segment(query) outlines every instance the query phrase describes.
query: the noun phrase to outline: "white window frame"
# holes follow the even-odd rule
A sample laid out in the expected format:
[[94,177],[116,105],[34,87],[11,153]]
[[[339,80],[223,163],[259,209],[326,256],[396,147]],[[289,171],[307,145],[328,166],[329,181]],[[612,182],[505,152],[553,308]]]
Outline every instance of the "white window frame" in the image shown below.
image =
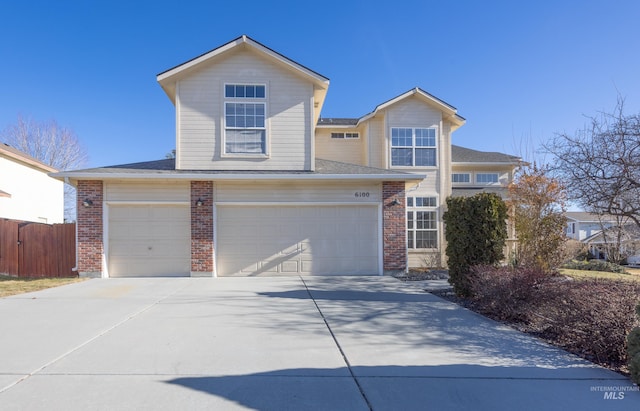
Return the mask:
[[[407,223],[406,221],[407,248],[411,250],[434,250],[438,249],[438,241],[439,243],[438,232],[439,220],[437,208],[438,200],[437,196],[415,196],[413,197],[407,197],[406,201],[407,207]],[[433,232],[434,236],[432,240],[435,242],[434,247],[417,247],[419,232]],[[428,220],[433,222],[433,226],[429,228],[418,228],[418,217],[419,213],[430,213],[433,218]],[[430,203],[427,205],[423,204]]]
[[[452,178],[451,180],[452,184],[470,184],[471,182],[471,174],[469,173],[452,173]],[[466,181],[455,181],[455,177],[458,176],[466,176]]]
[[[475,176],[475,180],[476,184],[493,185],[499,184],[500,174],[501,173],[495,172],[485,172],[481,173],[476,173]],[[495,176],[495,181],[480,181],[480,176]]]
[[[222,116],[223,132],[221,153],[222,157],[245,157],[254,158],[259,157],[264,158],[269,156],[268,110],[267,97],[268,94],[267,85],[263,83],[231,82],[233,83],[224,83],[222,92],[223,98],[223,111]],[[227,139],[231,138],[229,130],[253,132],[261,131],[263,136],[262,141],[263,148],[261,152],[227,152]],[[246,105],[253,105],[254,111],[257,106],[262,106],[263,114],[263,122],[262,126],[230,126],[227,124],[228,112],[230,105],[235,105],[236,109],[238,104],[244,104],[246,109]],[[244,87],[246,92],[246,87],[262,87],[264,90],[264,96],[253,96],[249,97],[243,96],[227,96],[227,86]],[[254,116],[259,119],[259,114]]]
[[[434,168],[438,166],[438,128],[433,126],[431,127],[391,127],[389,136],[389,163],[392,168]],[[416,152],[421,149],[428,150],[433,150],[434,154],[433,159],[435,164],[425,165],[416,165]],[[394,149],[411,150],[411,164],[394,164]],[[393,135],[395,130],[405,130],[403,131],[411,130],[411,145],[406,144],[402,145],[398,144],[394,145],[394,139]],[[416,144],[418,138],[417,133],[418,130],[433,130],[433,145],[424,146]],[[399,137],[405,139],[409,136]],[[423,138],[431,138],[429,135]]]
[[331,138],[333,139],[342,140],[346,140],[359,139],[360,137],[359,132],[332,132],[331,134]]

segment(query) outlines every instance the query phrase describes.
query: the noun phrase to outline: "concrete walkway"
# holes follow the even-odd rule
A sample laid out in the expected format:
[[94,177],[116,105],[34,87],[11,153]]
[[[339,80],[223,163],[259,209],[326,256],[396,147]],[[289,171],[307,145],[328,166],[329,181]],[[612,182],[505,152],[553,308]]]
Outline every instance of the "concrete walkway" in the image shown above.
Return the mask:
[[236,410],[523,410],[640,410],[640,393],[629,380],[424,292],[417,287],[388,277],[171,279],[127,279],[93,280],[39,292],[0,299],[0,410]]

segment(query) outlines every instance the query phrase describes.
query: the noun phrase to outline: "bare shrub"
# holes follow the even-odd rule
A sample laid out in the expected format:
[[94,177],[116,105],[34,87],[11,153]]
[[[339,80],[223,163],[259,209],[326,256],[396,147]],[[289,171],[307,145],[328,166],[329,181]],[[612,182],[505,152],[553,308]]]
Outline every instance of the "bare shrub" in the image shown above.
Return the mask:
[[562,276],[546,274],[539,270],[523,268],[513,269],[509,268],[475,267],[470,277],[474,309],[496,320],[517,324],[525,331],[535,334],[561,347],[599,364],[619,369],[627,363],[626,338],[632,328],[638,324],[634,311],[640,297],[640,283],[630,281],[598,280],[570,280]]

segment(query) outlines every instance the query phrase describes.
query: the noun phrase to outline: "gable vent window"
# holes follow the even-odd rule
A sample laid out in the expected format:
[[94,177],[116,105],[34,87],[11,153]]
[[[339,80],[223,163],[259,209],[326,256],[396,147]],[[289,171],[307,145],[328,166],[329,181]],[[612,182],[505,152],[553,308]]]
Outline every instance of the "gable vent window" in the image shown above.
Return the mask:
[[225,139],[224,148],[225,154],[267,154],[266,117],[266,87],[262,85],[253,85],[225,84],[225,101],[224,105],[225,115]]
[[337,133],[331,133],[331,138],[334,139],[358,139],[359,137],[359,133],[355,132],[349,132],[345,133],[343,132],[339,132]]
[[402,167],[427,167],[436,166],[436,128],[391,128],[391,165]]

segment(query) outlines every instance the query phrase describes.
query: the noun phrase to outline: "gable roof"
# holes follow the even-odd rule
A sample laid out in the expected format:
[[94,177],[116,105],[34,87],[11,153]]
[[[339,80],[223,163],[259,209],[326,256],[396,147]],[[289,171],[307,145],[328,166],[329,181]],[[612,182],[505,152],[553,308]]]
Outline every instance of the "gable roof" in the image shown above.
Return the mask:
[[329,160],[315,159],[316,171],[230,170],[175,170],[175,159],[165,159],[160,160],[110,166],[80,170],[60,172],[53,174],[52,177],[59,179],[69,178],[74,179],[154,179],[158,178],[175,179],[249,180],[339,180],[352,179],[357,180],[416,181],[424,179],[426,175],[356,165]]
[[410,97],[414,96],[425,102],[431,106],[443,112],[443,118],[450,121],[453,125],[452,131],[463,125],[466,121],[466,119],[457,114],[457,109],[453,106],[425,91],[417,87],[416,87],[408,91],[377,106],[371,113],[367,114],[359,119],[359,123],[367,120],[375,116],[380,111],[386,109],[386,108]]
[[57,172],[58,170],[27,154],[23,152],[12,147],[5,143],[0,143],[0,156],[8,158],[16,162],[18,162],[36,169],[43,172]]
[[520,157],[497,152],[487,152],[479,151],[451,144],[451,155],[453,163],[489,163],[494,164],[498,163],[511,164],[515,165],[523,162]]
[[241,49],[245,49],[253,51],[265,57],[271,61],[304,78],[311,82],[314,86],[314,100],[318,106],[314,108],[316,114],[315,118],[316,122],[319,117],[322,106],[324,102],[329,84],[328,78],[294,61],[266,46],[260,43],[246,35],[243,35],[225,44],[158,74],[156,79],[174,104],[176,100],[176,82],[183,76],[196,67],[211,61],[233,50]]

